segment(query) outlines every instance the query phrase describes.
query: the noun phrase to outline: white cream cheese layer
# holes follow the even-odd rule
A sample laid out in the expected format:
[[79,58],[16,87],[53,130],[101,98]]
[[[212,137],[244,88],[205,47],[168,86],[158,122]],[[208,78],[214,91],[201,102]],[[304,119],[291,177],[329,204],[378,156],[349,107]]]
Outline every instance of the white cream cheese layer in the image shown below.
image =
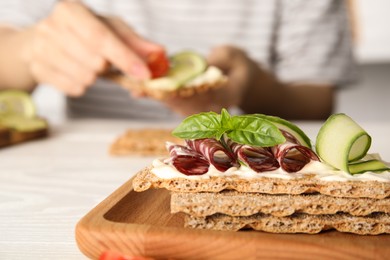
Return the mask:
[[390,182],[390,172],[377,173],[371,172],[366,172],[362,174],[358,174],[352,175],[346,172],[334,169],[330,166],[324,163],[316,161],[312,161],[306,165],[303,169],[295,173],[289,173],[280,168],[276,170],[267,172],[257,173],[248,167],[242,166],[239,168],[233,167],[224,172],[217,170],[214,166],[210,165],[208,172],[202,175],[188,176],[177,171],[175,167],[165,163],[163,159],[154,159],[153,164],[152,173],[163,179],[183,178],[190,179],[207,179],[213,176],[222,176],[227,177],[237,175],[243,178],[253,179],[265,177],[274,178],[291,179],[304,176],[308,174],[313,175],[322,181],[373,181]]
[[184,87],[188,88],[192,87],[196,87],[201,85],[210,84],[214,84],[218,82],[224,78],[225,77],[220,69],[214,66],[209,66],[203,73],[197,76],[185,84]]
[[[183,88],[193,88],[198,87],[204,85],[212,85],[226,79],[225,78],[227,77],[223,75],[222,71],[218,68],[214,66],[209,66],[205,71],[191,80],[187,82],[183,85]],[[148,80],[143,83],[145,87],[150,89],[159,90],[174,91],[181,87],[181,85],[173,79],[169,77],[162,77],[156,79]]]

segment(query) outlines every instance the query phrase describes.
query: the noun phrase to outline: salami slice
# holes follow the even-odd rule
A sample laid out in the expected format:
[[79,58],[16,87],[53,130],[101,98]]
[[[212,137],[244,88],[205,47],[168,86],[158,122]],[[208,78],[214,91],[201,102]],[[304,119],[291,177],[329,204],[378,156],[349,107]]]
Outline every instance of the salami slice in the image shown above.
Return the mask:
[[263,147],[255,147],[247,145],[238,144],[228,140],[228,143],[231,148],[233,152],[237,157],[239,161],[249,167],[256,172],[260,172],[271,171],[278,169],[280,167],[278,162],[269,148]]
[[296,137],[287,131],[282,129],[279,129],[283,135],[286,139],[286,142],[289,142],[301,145],[301,144]]
[[170,158],[164,161],[166,163],[170,163],[180,172],[186,175],[202,175],[208,172],[210,164],[206,158],[199,153],[187,147],[182,145],[178,145],[171,143],[167,142],[167,148],[170,154]]
[[194,150],[189,148],[189,147],[183,145],[179,145],[171,142],[166,142],[166,148],[170,154],[171,158],[181,155],[192,156],[196,157],[197,156],[203,157],[203,156]]
[[224,172],[230,168],[235,166],[239,166],[236,159],[231,151],[225,148],[220,142],[215,139],[205,138],[206,139],[187,140],[187,145],[192,149],[198,152],[204,156],[217,170]]
[[202,175],[208,172],[208,171],[210,164],[207,160],[197,157],[190,156],[184,155],[181,155],[174,157],[172,161],[172,164],[177,170],[186,175]]
[[273,153],[283,170],[290,173],[292,172],[296,172],[300,170],[307,164],[312,160],[320,161],[319,160],[318,156],[308,147],[293,143],[287,142],[276,146],[272,148]]

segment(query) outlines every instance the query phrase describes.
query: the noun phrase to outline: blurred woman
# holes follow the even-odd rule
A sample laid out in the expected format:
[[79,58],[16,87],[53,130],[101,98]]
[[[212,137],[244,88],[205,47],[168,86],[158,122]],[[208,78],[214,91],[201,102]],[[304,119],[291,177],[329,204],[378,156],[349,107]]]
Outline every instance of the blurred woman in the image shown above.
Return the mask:
[[[41,83],[49,84],[68,95],[68,110],[71,116],[86,116],[165,119],[174,117],[176,113],[185,115],[212,110],[219,112],[222,107],[237,107],[246,113],[262,113],[275,115],[290,119],[324,119],[332,112],[335,89],[353,79],[355,71],[346,6],[345,1],[331,0],[308,1],[304,0],[229,1],[215,0],[202,1],[188,0],[110,1],[106,0],[68,1],[45,0],[29,1],[1,0],[0,5],[0,89],[14,88],[32,90]],[[146,64],[153,53],[174,53],[185,49],[192,49],[206,56],[209,64],[217,66],[228,76],[229,80],[224,87],[187,98],[166,98],[163,102],[129,96],[126,91],[106,80],[98,79],[99,74],[112,64],[129,76],[140,79],[149,79],[151,73]]]

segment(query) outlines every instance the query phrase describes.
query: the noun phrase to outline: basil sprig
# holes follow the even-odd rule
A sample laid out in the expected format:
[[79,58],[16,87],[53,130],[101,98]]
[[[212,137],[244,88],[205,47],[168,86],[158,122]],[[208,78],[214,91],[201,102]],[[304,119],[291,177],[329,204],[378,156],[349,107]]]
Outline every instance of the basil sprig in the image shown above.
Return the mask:
[[173,130],[172,134],[177,137],[184,139],[190,139],[213,138],[220,140],[224,134],[226,136],[235,142],[242,144],[246,144],[255,146],[268,147],[283,143],[287,140],[286,139],[278,128],[271,122],[265,119],[254,116],[248,115],[231,116],[226,109],[222,109],[221,114],[218,114],[214,112],[206,112],[193,115],[186,118],[182,122],[178,127]]

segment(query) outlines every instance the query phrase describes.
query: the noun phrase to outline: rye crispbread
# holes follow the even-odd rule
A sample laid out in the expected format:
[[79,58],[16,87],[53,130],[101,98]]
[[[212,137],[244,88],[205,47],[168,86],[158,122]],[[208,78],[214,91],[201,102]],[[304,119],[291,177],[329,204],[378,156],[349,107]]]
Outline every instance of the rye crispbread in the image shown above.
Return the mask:
[[145,128],[141,129],[131,129],[127,130],[124,134],[117,138],[114,143],[110,146],[109,153],[112,155],[122,156],[123,155],[130,155],[153,156],[167,156],[168,154],[165,144],[166,141],[173,142],[178,144],[184,142],[180,139],[175,137],[171,134],[172,130],[170,129],[164,129]]
[[25,142],[42,138],[47,137],[49,133],[49,129],[46,122],[46,127],[41,129],[34,130],[28,131],[21,131],[14,129],[6,127],[1,126],[0,129],[0,147],[8,146]]
[[212,176],[208,179],[182,178],[164,179],[160,178],[151,172],[151,167],[147,167],[139,172],[135,177],[133,181],[133,187],[135,191],[143,191],[152,188],[165,188],[174,192],[188,192],[192,193],[201,192],[219,192],[223,190],[235,190],[241,192],[251,192],[273,194],[293,194],[316,193],[337,197],[342,197],[359,198],[363,197],[379,199],[385,198],[390,196],[390,182],[370,181],[322,181],[316,178],[314,174],[296,178],[289,179],[262,177],[254,179],[242,178],[235,176],[220,177]]
[[39,130],[23,132],[17,131],[11,131],[11,135],[10,140],[11,138],[11,144],[16,144],[24,142],[42,138],[48,136],[48,128],[43,128],[45,129],[39,129]]
[[5,127],[4,127],[0,125],[0,147],[6,146],[10,144],[10,130]]
[[208,91],[208,90],[220,88],[227,82],[227,78],[223,77],[219,80],[213,83],[187,87],[185,86],[177,89],[171,90],[166,90],[160,89],[150,88],[141,82],[137,82],[123,74],[115,71],[111,72],[107,72],[102,76],[113,81],[122,87],[128,90],[137,92],[148,97],[151,97],[155,99],[160,100],[168,98],[183,97],[189,97],[196,94]]
[[301,213],[283,217],[278,217],[266,214],[257,214],[249,216],[236,217],[221,214],[217,214],[206,217],[196,217],[189,215],[185,215],[185,227],[204,229],[223,230],[236,231],[249,228],[260,231],[276,233],[307,233],[314,234],[326,230],[335,229],[341,232],[347,232],[362,235],[376,235],[384,233],[390,233],[390,215],[383,213],[374,213],[368,216],[353,216],[346,213],[340,213],[329,215],[312,215]]
[[202,193],[181,193],[173,192],[171,195],[171,212],[174,213],[182,212],[197,217],[203,217],[219,213],[232,216],[248,216],[259,213],[268,214],[279,217],[291,215],[295,213],[302,213],[319,215],[328,214],[334,214],[340,212],[348,213],[355,216],[364,216],[376,212],[390,213],[390,198],[380,199],[335,197],[319,194],[285,195],[275,195],[256,193],[245,193],[234,191],[223,191],[219,193],[212,193],[208,192]]

